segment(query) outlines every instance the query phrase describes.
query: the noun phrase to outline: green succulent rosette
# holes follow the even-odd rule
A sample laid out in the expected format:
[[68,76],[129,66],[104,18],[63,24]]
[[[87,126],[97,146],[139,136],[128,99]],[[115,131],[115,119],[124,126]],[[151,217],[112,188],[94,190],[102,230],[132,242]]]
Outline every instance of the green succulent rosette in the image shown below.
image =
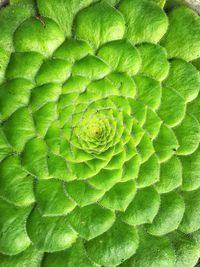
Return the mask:
[[11,5],[0,11],[0,221],[0,267],[116,267],[193,267],[200,256],[200,98],[200,19],[194,11],[185,7],[179,7],[166,14],[163,8],[165,1],[134,0],[108,1],[82,0],[40,0],[36,1],[11,1]]

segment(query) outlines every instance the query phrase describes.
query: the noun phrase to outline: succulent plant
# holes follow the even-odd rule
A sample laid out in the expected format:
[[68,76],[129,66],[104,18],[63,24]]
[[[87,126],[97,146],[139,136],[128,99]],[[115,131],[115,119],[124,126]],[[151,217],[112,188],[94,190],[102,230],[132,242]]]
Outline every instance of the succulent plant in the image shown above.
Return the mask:
[[166,14],[163,0],[109,0],[105,1],[89,0],[38,0],[37,2],[18,0],[0,11],[0,221],[0,267],[115,267],[191,267],[195,265],[200,255],[200,98],[200,19],[194,11],[185,7],[179,7]]

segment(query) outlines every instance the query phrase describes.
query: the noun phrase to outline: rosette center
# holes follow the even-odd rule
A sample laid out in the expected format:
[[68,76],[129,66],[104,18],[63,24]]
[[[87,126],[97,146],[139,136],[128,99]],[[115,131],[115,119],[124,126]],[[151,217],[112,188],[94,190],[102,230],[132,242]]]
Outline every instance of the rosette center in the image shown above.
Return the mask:
[[83,149],[93,153],[100,153],[106,150],[112,143],[113,138],[115,133],[116,123],[115,124],[114,119],[112,116],[109,111],[93,111],[92,113],[84,114],[84,115],[79,122],[78,126],[76,128],[75,133],[79,143],[82,148]]

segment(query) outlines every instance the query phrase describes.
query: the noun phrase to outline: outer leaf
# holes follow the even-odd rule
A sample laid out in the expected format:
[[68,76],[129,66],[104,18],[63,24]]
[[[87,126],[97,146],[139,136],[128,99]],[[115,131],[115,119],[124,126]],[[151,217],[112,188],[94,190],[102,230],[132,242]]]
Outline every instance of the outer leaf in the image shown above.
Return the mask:
[[[77,38],[85,40],[89,42],[95,48],[96,48],[106,42],[120,39],[123,37],[125,30],[125,24],[123,16],[115,9],[110,6],[104,2],[100,3],[97,3],[79,12],[76,18],[75,29],[75,34]],[[84,27],[86,23],[87,27]],[[95,23],[95,28],[93,27]]]
[[122,218],[122,220],[132,225],[139,225],[152,222],[158,211],[160,204],[160,197],[156,190],[152,187],[148,187],[143,189],[138,190],[135,197],[131,203],[128,207],[124,214],[121,214]]
[[89,185],[90,184],[84,181],[77,181],[77,180],[66,184],[66,190],[70,197],[80,206],[86,206],[95,202],[104,194],[104,190],[99,190]]
[[134,197],[135,196],[136,188],[134,181],[129,181],[122,183],[118,183],[114,186],[108,191],[106,193],[100,201],[100,204],[109,209],[112,209],[121,211],[125,211],[128,206]]
[[149,159],[140,166],[140,168],[137,180],[137,187],[141,188],[142,187],[146,187],[151,185],[157,182],[159,178],[160,172],[160,167],[158,158],[154,153]]
[[165,162],[161,164],[161,169],[159,182],[157,183],[156,184],[156,189],[157,189],[159,193],[166,193],[182,185],[182,165],[179,159],[175,157],[172,157],[172,158]]
[[174,232],[169,235],[170,241],[171,241],[175,251],[176,256],[175,267],[187,267],[196,266],[199,256],[199,253],[200,249],[192,238],[188,238],[188,237],[184,235],[179,232]]
[[181,157],[181,160],[183,168],[183,180],[182,189],[188,191],[194,190],[200,187],[200,163],[199,165],[200,159],[200,149],[198,148],[195,153],[186,157]]
[[38,177],[42,179],[47,179],[48,177],[47,156],[47,147],[45,143],[39,138],[34,138],[26,144],[24,151],[22,155],[22,164],[29,172]]
[[104,234],[86,243],[86,250],[90,258],[95,262],[101,265],[110,266],[115,266],[119,264],[123,261],[132,256],[135,252],[138,246],[138,236],[136,231],[134,227],[129,226],[119,221],[114,224],[112,228]]
[[135,75],[138,71],[141,65],[141,59],[137,49],[128,42],[123,40],[118,40],[120,41],[115,41],[107,43],[100,48],[98,52],[98,56],[105,60],[111,66],[113,71],[121,72],[125,72],[129,74],[130,76]]
[[178,228],[179,225],[183,217],[184,211],[185,211],[185,207],[184,202],[181,196],[174,192],[161,196],[161,205],[158,213],[154,219],[153,223],[148,227],[148,232],[153,235],[160,236],[161,236]]
[[166,237],[154,237],[150,235],[147,234],[141,230],[140,233],[140,245],[135,255],[129,260],[123,264],[121,265],[124,267],[136,266],[143,267],[149,266],[154,267],[160,266],[165,267],[163,266],[170,267],[174,267],[175,259],[175,254],[172,247],[170,243]]
[[107,231],[111,227],[115,220],[115,216],[113,212],[107,209],[102,208],[96,204],[92,204],[82,208],[76,207],[73,212],[72,211],[69,215],[69,221],[72,226],[79,234],[79,235],[85,239],[89,240],[94,238],[94,237],[98,236]]
[[47,254],[46,255],[43,262],[43,266],[46,267],[55,267],[59,266],[62,267],[66,267],[66,263],[67,265],[67,267],[76,267],[74,266],[81,267],[95,267],[98,265],[91,263],[93,262],[89,259],[88,258],[85,252],[84,247],[83,241],[80,239],[79,239],[68,249],[64,251],[55,253],[51,253]]
[[200,229],[200,189],[198,189],[190,192],[186,192],[182,193],[185,203],[186,208],[185,213],[183,219],[179,228],[183,233],[187,233],[187,234],[195,231],[199,229]]
[[22,3],[17,5],[18,6],[11,6],[1,10],[0,15],[0,24],[2,29],[5,29],[0,32],[0,47],[4,49],[6,50],[4,51],[11,51],[13,48],[13,34],[17,27],[27,18],[31,16],[35,13],[35,10],[31,6],[29,1],[26,1],[26,3]]
[[4,267],[25,267],[27,266],[36,267],[40,266],[42,260],[43,254],[43,253],[38,251],[34,246],[30,245],[28,248],[21,253],[11,257],[6,255],[0,254],[0,264]]
[[35,130],[33,121],[32,117],[28,108],[22,108],[20,109],[19,109],[9,117],[9,119],[4,123],[3,128],[9,142],[12,146],[17,152],[21,152],[23,150],[24,146],[27,142],[29,140],[35,136]]
[[20,78],[28,79],[29,80],[33,81],[36,74],[42,62],[43,58],[44,57],[40,54],[35,52],[29,52],[25,53],[15,53],[11,54],[11,59],[10,57],[9,63],[6,70],[6,74],[5,74],[7,79]]
[[[190,61],[195,59],[199,57],[200,49],[200,21],[199,16],[195,12],[188,8],[184,7],[180,7],[173,10],[169,15],[169,29],[162,43],[167,50],[170,58],[175,57],[179,57],[185,59],[186,61]],[[193,25],[193,27],[190,26]]]
[[32,208],[32,206],[20,208],[13,205],[1,199],[0,200],[0,215],[1,213],[0,222],[0,252],[7,255],[15,255],[25,250],[30,244],[30,240],[26,233],[24,226],[26,220]]
[[48,180],[42,180],[38,181],[35,187],[35,192],[36,200],[41,212],[42,212],[42,215],[47,216],[54,216],[65,215],[72,211],[76,205],[73,201],[68,198],[64,193],[64,189],[61,182],[55,179],[52,179]]
[[4,198],[13,203],[17,205],[29,205],[35,201],[35,199],[33,191],[33,177],[31,177],[28,173],[23,170],[18,157],[16,156],[12,156],[7,158],[2,162],[0,164],[0,195]]
[[49,17],[56,21],[59,25],[65,32],[65,36],[70,36],[72,33],[72,26],[73,20],[77,12],[90,4],[96,1],[90,0],[83,0],[85,1],[79,0],[71,0],[67,1],[59,0],[47,0],[45,1],[41,0],[37,0],[38,7],[41,15],[47,17]]
[[63,250],[69,247],[74,243],[76,239],[76,235],[73,231],[69,226],[66,218],[64,217],[42,217],[40,213],[36,207],[32,212],[27,222],[27,231],[30,238],[32,242],[33,242],[37,249],[47,252],[53,252]]
[[163,88],[162,93],[162,99],[160,107],[159,106],[158,114],[160,117],[168,126],[173,127],[180,123],[183,119],[185,115],[185,108],[186,108],[184,99],[173,89],[169,88]]
[[199,91],[200,83],[200,76],[196,68],[191,64],[190,64],[183,60],[179,59],[173,59],[170,63],[170,69],[169,74],[164,82],[165,86],[173,88],[180,93],[181,96],[188,102],[194,100],[197,96]]
[[129,0],[124,0],[120,2],[119,9],[124,15],[126,19],[128,25],[128,29],[126,35],[129,40],[133,43],[140,43],[145,42],[156,43],[160,40],[167,30],[168,22],[166,15],[160,7],[152,2],[144,0],[137,0],[133,1]]
[[137,97],[139,101],[151,108],[153,109],[153,110],[158,108],[160,104],[161,98],[161,86],[159,82],[153,79],[146,76],[140,75],[138,75],[134,77],[134,79],[138,88],[138,93]]
[[153,78],[160,81],[164,80],[168,74],[169,70],[169,63],[167,59],[167,54],[166,50],[162,47],[158,45],[147,43],[146,44],[142,44],[138,46],[139,51],[142,59],[141,72],[152,77]]
[[197,148],[199,144],[200,140],[200,125],[196,118],[194,116],[186,114],[185,118],[183,120],[180,125],[177,126],[174,130],[180,146],[177,151],[177,153],[181,155],[185,155],[192,154]]
[[[64,41],[64,35],[57,24],[52,20],[48,18],[44,18],[44,21],[45,25],[43,25],[40,21],[35,18],[29,18],[21,24],[15,32],[14,37],[14,45],[17,52],[26,52],[33,51],[38,52],[46,56],[50,56],[53,51]],[[33,33],[30,36],[29,32]],[[23,39],[23,42],[20,41]]]
[[179,145],[176,137],[173,131],[164,124],[163,124],[157,137],[154,142],[154,147],[157,154],[161,162],[168,160],[175,152],[177,149]]

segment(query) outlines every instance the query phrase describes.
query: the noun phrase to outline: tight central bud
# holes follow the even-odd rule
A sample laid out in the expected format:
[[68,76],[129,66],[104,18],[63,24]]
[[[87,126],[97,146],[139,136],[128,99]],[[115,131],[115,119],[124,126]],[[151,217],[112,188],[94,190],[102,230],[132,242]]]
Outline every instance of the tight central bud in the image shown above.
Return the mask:
[[88,134],[91,138],[97,138],[101,136],[102,134],[102,127],[100,125],[96,124],[94,125],[90,125],[88,131],[89,131]]
[[87,109],[85,113],[81,116],[79,122],[77,123],[77,127],[75,127],[75,133],[74,131],[75,136],[73,140],[77,141],[76,145],[79,144],[82,149],[87,151],[90,153],[101,153],[110,147],[115,139],[116,125],[116,121],[113,116],[113,111],[109,109],[98,110],[91,109]]

